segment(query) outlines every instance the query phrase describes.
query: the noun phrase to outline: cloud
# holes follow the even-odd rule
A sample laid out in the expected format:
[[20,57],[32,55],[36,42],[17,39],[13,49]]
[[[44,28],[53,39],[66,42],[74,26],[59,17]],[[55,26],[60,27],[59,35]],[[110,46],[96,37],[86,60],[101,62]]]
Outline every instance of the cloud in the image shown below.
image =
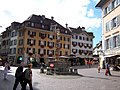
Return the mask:
[[93,9],[89,9],[88,6],[91,3],[90,0],[2,0],[0,4],[0,17],[1,23],[0,21],[0,26],[2,25],[3,28],[0,31],[1,32],[6,29],[3,29],[7,27],[14,21],[23,22],[25,20],[31,15],[34,14],[40,15],[44,15],[48,18],[51,18],[49,17],[54,16],[54,18],[56,21],[64,26],[65,26],[66,23],[68,23],[68,26],[73,27],[83,26],[87,28],[92,28],[96,27],[97,28],[99,27],[101,22],[99,18],[94,17],[94,13]]
[[94,16],[94,12],[93,9],[90,9],[87,13],[88,18],[89,17],[93,17]]

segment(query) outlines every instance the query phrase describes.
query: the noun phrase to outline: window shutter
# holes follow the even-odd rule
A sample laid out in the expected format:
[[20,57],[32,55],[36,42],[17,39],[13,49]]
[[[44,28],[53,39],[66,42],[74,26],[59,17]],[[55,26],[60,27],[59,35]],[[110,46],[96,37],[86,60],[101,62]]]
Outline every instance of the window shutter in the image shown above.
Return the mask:
[[111,29],[113,29],[113,18],[111,21]]
[[120,35],[118,35],[118,46],[120,46]]
[[104,43],[105,51],[107,48],[107,41],[105,39]]
[[46,41],[44,41],[44,46],[46,46]]
[[44,49],[44,55],[46,55],[46,49]]
[[111,47],[111,38],[109,38],[109,50]]
[[120,24],[120,15],[118,16],[117,17],[117,26],[119,26]]
[[111,41],[111,48],[113,48],[114,46],[113,40],[114,41],[112,36]]

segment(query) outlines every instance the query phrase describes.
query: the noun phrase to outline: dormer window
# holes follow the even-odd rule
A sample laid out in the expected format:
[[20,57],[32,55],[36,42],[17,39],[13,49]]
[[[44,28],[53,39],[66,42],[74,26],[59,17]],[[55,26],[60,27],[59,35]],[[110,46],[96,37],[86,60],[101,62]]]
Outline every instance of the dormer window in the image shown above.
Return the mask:
[[42,28],[44,28],[44,25],[42,25]]
[[41,23],[43,23],[42,19],[40,22]]
[[67,34],[68,33],[66,29],[65,33]]
[[31,23],[31,26],[34,27],[34,23]]

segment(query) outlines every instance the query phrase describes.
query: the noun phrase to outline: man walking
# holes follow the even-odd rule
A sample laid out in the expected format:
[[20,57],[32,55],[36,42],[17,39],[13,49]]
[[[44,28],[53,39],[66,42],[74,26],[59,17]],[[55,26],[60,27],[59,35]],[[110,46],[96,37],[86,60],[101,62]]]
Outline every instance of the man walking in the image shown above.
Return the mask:
[[[20,82],[22,88],[23,88],[23,69],[24,63],[22,61],[20,65],[16,70],[15,77],[16,78],[15,81],[13,88],[13,90],[16,90],[17,87]],[[21,90],[22,90],[23,89],[21,89]]]

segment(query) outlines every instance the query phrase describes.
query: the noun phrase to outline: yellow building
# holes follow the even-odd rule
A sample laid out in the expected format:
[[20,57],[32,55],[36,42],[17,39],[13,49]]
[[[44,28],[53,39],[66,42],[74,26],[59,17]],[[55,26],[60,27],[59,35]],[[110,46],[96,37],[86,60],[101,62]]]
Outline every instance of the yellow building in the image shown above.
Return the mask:
[[56,58],[57,54],[56,52],[59,51],[58,55],[60,56],[65,55],[70,55],[70,51],[71,35],[70,31],[66,28],[65,28],[55,21],[54,22],[53,17],[50,19],[46,18],[43,14],[42,16],[38,15],[33,15],[31,16],[20,25],[22,26],[18,29],[19,35],[17,39],[18,42],[16,54],[17,60],[19,59],[17,58],[23,57],[25,61],[27,61],[28,57],[32,57],[36,59],[38,63],[39,62],[46,62],[47,58]]
[[120,56],[120,0],[100,0],[96,6],[96,7],[101,9],[102,11],[102,47],[103,57],[104,55],[102,62],[106,62],[105,61],[110,63],[111,64],[115,65],[116,64],[119,62],[120,64],[120,61],[116,59]]

